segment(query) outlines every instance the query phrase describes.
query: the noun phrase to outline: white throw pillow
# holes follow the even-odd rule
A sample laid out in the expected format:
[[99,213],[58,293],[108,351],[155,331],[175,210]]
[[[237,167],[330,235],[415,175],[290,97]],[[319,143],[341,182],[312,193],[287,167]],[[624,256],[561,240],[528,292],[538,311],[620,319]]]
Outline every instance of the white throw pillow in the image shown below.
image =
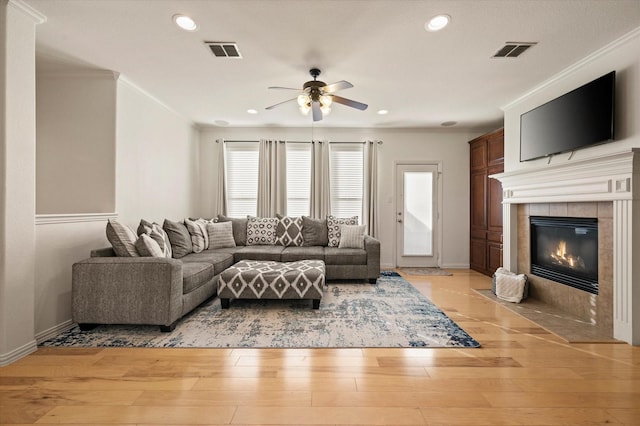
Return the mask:
[[340,231],[341,235],[340,237],[339,248],[351,248],[364,249],[364,245],[365,225],[340,225]]
[[185,217],[184,222],[190,235],[194,253],[199,253],[206,249],[208,249],[209,243],[208,233],[206,229],[206,224],[207,222],[203,219],[198,219],[194,221],[186,218]]

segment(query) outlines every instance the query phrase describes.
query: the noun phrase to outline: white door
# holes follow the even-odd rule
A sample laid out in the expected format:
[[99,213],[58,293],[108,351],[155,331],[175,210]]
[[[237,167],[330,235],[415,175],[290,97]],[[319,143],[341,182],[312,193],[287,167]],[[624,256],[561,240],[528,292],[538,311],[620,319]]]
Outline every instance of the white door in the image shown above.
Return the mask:
[[439,266],[437,225],[439,216],[437,203],[438,197],[438,167],[434,164],[396,164],[396,266],[401,267],[434,267]]

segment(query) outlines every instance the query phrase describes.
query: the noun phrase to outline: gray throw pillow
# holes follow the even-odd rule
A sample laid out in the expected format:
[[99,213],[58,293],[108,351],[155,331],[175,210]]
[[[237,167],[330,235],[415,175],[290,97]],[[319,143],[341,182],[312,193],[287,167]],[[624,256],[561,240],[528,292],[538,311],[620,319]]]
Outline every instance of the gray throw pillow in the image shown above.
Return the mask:
[[163,224],[163,228],[169,237],[172,249],[172,254],[174,258],[181,258],[193,251],[193,247],[190,235],[185,225],[180,222],[176,222],[165,219]]
[[247,237],[247,230],[248,218],[235,218],[227,217],[223,215],[218,215],[218,222],[232,222],[233,233],[234,239],[236,246],[245,246]]
[[106,235],[108,240],[111,244],[116,255],[122,257],[135,257],[139,256],[135,245],[137,238],[136,234],[126,225],[119,223],[117,220],[109,219],[106,228]]
[[276,245],[285,246],[303,246],[303,237],[302,233],[303,225],[302,217],[284,217],[278,214],[277,216],[278,222],[276,229]]
[[316,219],[306,216],[302,216],[303,226],[302,225],[303,246],[328,246],[328,234],[327,219]]
[[151,238],[148,234],[142,233],[138,239],[135,244],[135,246],[140,255],[144,257],[165,257],[163,251],[157,242]]
[[213,249],[234,247],[236,246],[232,229],[232,222],[219,222],[215,223],[207,223],[206,227],[209,238],[209,248]]
[[365,225],[340,225],[340,230],[341,234],[338,248],[351,248],[364,249],[364,245]]
[[138,236],[145,234],[149,235],[159,246],[164,253],[164,257],[168,258],[172,258],[171,244],[167,234],[162,227],[162,226],[154,222],[152,223],[145,220],[141,219],[140,223],[137,229]]
[[338,247],[340,242],[341,232],[340,225],[358,225],[358,216],[354,216],[349,218],[340,218],[329,215],[327,218],[328,236],[329,242],[328,247]]

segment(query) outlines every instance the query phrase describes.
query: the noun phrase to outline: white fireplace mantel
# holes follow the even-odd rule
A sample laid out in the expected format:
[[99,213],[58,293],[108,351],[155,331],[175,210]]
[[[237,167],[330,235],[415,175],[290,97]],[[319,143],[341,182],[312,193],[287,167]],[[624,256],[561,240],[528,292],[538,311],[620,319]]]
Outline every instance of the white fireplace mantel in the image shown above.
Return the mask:
[[584,202],[613,201],[614,280],[614,338],[636,345],[640,345],[640,149],[635,148],[622,152],[614,153],[590,159],[575,161],[539,168],[526,168],[489,176],[502,182],[503,194],[503,265],[511,270],[517,270],[517,205],[525,203]]

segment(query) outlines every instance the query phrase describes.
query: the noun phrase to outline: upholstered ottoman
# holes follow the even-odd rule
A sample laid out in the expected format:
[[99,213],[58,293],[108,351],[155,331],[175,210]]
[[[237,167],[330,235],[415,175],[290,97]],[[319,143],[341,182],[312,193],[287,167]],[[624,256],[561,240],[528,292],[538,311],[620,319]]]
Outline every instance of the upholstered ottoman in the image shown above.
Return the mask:
[[220,275],[218,283],[218,295],[223,309],[229,308],[230,299],[311,299],[313,303],[313,309],[319,309],[320,300],[325,289],[325,265],[323,260],[304,260],[293,262],[259,261],[247,260],[239,262],[223,271]]

